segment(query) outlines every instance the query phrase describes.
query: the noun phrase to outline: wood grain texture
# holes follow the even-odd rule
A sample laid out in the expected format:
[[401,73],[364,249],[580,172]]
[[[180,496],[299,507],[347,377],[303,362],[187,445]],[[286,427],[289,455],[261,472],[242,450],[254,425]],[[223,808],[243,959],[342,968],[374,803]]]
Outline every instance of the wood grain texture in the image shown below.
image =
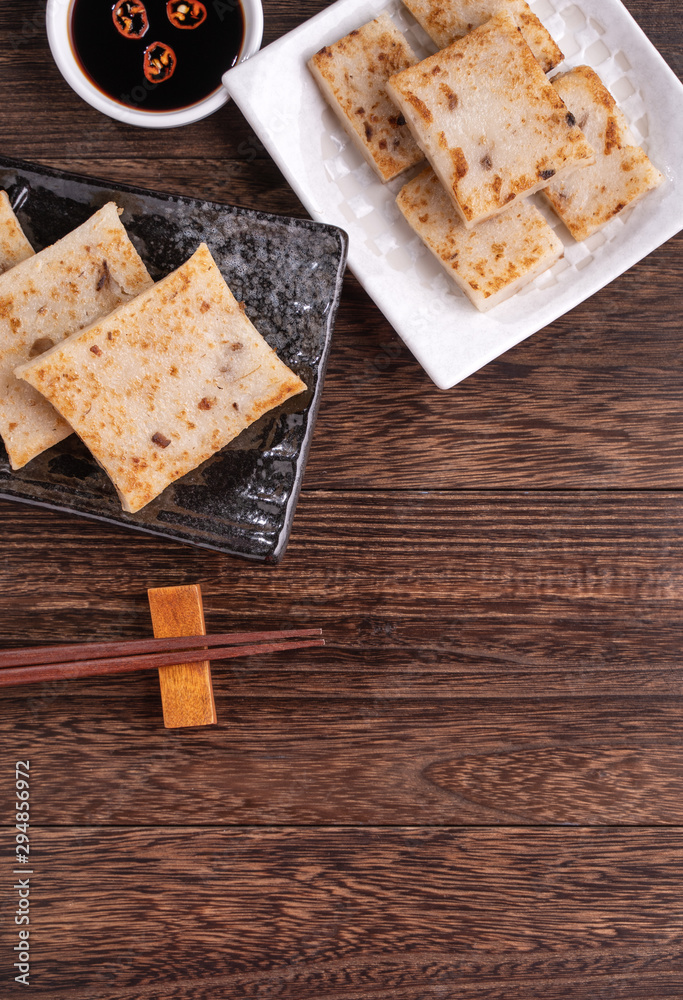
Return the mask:
[[541,699],[394,699],[388,692],[373,699],[255,699],[231,697],[229,678],[215,682],[220,725],[202,731],[164,731],[156,711],[153,681],[127,697],[124,726],[118,717],[112,700],[80,692],[74,699],[48,686],[44,692],[3,699],[3,716],[23,720],[22,737],[11,741],[18,755],[33,759],[35,795],[31,805],[32,821],[40,826],[82,825],[163,827],[177,823],[225,827],[237,825],[529,825],[683,825],[681,697]]
[[[155,675],[61,683],[0,692],[0,838],[5,891],[0,926],[0,994],[11,999],[26,992],[12,981],[14,897],[11,870],[14,760],[31,759],[32,994],[52,1000],[630,1000],[679,1000],[683,992],[681,949],[683,534],[681,530],[683,240],[678,236],[585,303],[449,392],[437,391],[351,274],[345,280],[319,418],[288,552],[279,567],[265,567],[64,514],[0,501],[0,645],[146,637],[150,631],[146,588],[201,584],[210,631],[322,625],[327,647],[214,665],[219,724],[201,729],[164,729]],[[0,105],[4,154],[126,183],[305,218],[305,211],[234,104],[188,129],[144,132],[101,117],[72,93],[51,62],[44,31],[44,0],[8,0],[0,5]],[[683,73],[683,16],[676,0],[626,0],[626,6],[680,78]],[[325,0],[264,0],[267,42],[326,7]]]
[[307,485],[317,488],[485,488],[574,488],[681,489],[683,462],[683,355],[679,318],[683,303],[683,239],[679,236],[580,306],[448,392],[436,390],[380,314],[371,310],[366,294],[348,278],[317,430],[307,472]]
[[[683,550],[680,497],[675,493],[460,493],[390,492],[322,493],[303,492],[290,545],[282,565],[275,570],[74,517],[2,502],[5,613],[0,619],[0,637],[5,647],[20,645],[29,634],[36,643],[144,637],[149,629],[146,600],[138,585],[142,565],[149,585],[183,585],[201,579],[210,631],[323,626],[328,646],[320,653],[215,666],[236,696],[303,697],[376,696],[497,698],[680,693],[683,628]],[[132,693],[144,680],[129,678],[125,688]],[[62,540],[58,554],[53,543],[55,530]]]
[[[164,726],[169,729],[210,725],[217,722],[211,675],[211,665],[209,660],[183,662],[159,668],[158,673],[163,712]],[[183,636],[204,635],[206,631],[200,585],[149,588],[147,592],[154,634],[158,638]]]
[[[3,691],[1,702],[7,725],[24,726],[29,747],[39,748],[49,789],[35,807],[40,823],[168,823],[183,815],[190,823],[198,797],[215,823],[334,823],[335,817],[357,823],[672,823],[679,819],[681,713],[682,547],[680,497],[655,493],[445,494],[438,492],[304,493],[290,550],[277,571],[86,521],[63,518],[65,561],[50,561],[52,513],[10,506],[16,533],[6,532],[4,549],[11,577],[24,583],[13,599],[28,612],[5,622],[5,629],[23,629],[37,609],[46,641],[119,628],[121,638],[144,632],[147,616],[134,571],[139,565],[175,585],[202,575],[209,629],[298,625],[324,626],[326,648],[214,666],[213,674],[222,725],[214,732],[173,736],[161,732],[154,683],[149,677],[126,681],[126,718],[114,709],[123,681],[74,682],[37,691]],[[113,751],[128,779],[116,792],[107,780]],[[117,585],[98,588],[96,562],[107,581],[115,569]],[[24,557],[30,530],[37,532],[28,569]],[[72,584],[68,596],[54,582],[66,571]],[[140,795],[145,799],[145,818],[133,815]],[[196,795],[182,795],[189,778]]]
[[[155,831],[68,829],[40,833],[41,881],[36,904],[36,936],[41,948],[31,995],[60,1000],[184,1000],[272,997],[278,1000],[382,1000],[453,997],[469,1000],[575,1000],[603,997],[613,1000],[678,1000],[681,987],[680,873],[683,862],[682,830],[542,830],[531,839],[527,830],[336,829],[207,831],[192,826]],[[11,983],[2,996],[22,997],[21,988]]]

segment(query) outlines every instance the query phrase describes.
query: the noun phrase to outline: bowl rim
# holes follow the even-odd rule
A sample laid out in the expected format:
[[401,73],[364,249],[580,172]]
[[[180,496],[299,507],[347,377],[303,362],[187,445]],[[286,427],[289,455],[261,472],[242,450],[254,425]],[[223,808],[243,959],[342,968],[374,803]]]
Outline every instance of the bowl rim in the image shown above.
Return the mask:
[[[228,91],[223,84],[206,98],[188,107],[168,112],[152,112],[125,106],[108,97],[92,83],[76,59],[70,39],[70,27],[71,15],[75,0],[47,0],[46,11],[46,27],[49,46],[54,60],[65,81],[80,97],[97,110],[115,120],[128,124],[146,128],[173,128],[198,121],[213,113],[230,100]],[[261,0],[236,0],[242,8],[244,19],[244,37],[236,65],[254,55],[260,48],[263,36],[264,18]]]

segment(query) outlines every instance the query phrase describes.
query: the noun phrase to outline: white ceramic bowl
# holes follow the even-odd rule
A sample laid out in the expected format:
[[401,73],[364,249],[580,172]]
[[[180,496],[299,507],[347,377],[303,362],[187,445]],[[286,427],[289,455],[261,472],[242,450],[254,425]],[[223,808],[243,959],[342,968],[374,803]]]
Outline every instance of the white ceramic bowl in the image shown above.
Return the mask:
[[[93,107],[112,118],[128,124],[149,128],[168,128],[182,126],[199,120],[211,114],[229,100],[229,94],[223,86],[202,101],[183,109],[167,112],[152,112],[125,106],[108,97],[92,83],[76,59],[70,37],[71,16],[74,0],[47,0],[46,22],[49,45],[56,64],[65,79],[75,92]],[[244,16],[244,38],[238,59],[241,63],[259,50],[263,34],[263,12],[261,0],[239,0]]]

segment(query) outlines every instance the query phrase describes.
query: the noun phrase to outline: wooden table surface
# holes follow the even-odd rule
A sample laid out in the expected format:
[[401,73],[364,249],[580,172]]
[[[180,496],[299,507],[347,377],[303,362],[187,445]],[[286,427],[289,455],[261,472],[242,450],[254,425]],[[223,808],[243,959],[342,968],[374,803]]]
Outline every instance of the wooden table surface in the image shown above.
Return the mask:
[[[150,635],[146,588],[200,582],[209,630],[321,625],[327,649],[213,666],[218,725],[204,729],[164,730],[156,675],[5,690],[0,715],[3,907],[0,913],[0,996],[25,996],[15,977],[18,891],[14,881],[14,761],[31,760],[30,995],[58,1000],[215,1000],[256,997],[283,1000],[513,1000],[664,1000],[683,996],[683,701],[681,694],[683,627],[683,335],[683,240],[673,239],[595,297],[447,393],[436,390],[353,277],[346,277],[319,419],[288,551],[279,567],[268,567],[18,503],[0,502],[2,553],[0,637],[3,646]],[[234,105],[207,120],[173,132],[136,130],[100,116],[69,91],[50,59],[44,31],[44,0],[5,0],[0,7],[0,118],[3,154],[119,181],[302,217],[306,214]],[[678,0],[627,0],[627,7],[679,76],[683,70],[683,18]],[[326,5],[266,0],[266,41],[272,41]]]

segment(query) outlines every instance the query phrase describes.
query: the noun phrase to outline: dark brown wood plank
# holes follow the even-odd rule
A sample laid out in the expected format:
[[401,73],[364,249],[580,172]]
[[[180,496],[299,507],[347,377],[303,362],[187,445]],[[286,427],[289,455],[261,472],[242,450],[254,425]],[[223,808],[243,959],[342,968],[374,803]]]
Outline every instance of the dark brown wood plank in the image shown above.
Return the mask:
[[[347,824],[416,825],[683,825],[683,758],[681,754],[683,699],[679,697],[484,699],[447,698],[395,699],[388,689],[371,698],[299,699],[232,697],[229,678],[213,670],[218,725],[197,730],[164,731],[157,679],[128,691],[120,684],[109,699],[70,685],[52,685],[2,698],[3,738],[8,769],[18,758],[31,760],[31,821],[37,825],[166,826],[181,823],[206,826]],[[7,813],[11,805],[9,787],[0,792]]]
[[214,735],[194,733],[179,741],[162,734],[158,686],[153,676],[112,682],[74,682],[2,693],[4,740],[25,732],[25,750],[42,761],[44,793],[35,803],[41,822],[140,822],[135,800],[145,796],[145,823],[192,822],[195,799],[184,796],[187,780],[207,807],[207,822],[404,822],[679,823],[680,775],[681,518],[679,494],[464,494],[378,493],[304,495],[290,549],[280,568],[263,567],[34,508],[4,504],[4,643],[119,637],[151,633],[143,584],[169,585],[201,581],[210,629],[322,625],[328,644],[325,649],[214,668],[219,724]]
[[[310,698],[332,700],[344,697],[412,699],[449,697],[484,699],[591,696],[679,695],[681,690],[681,611],[655,602],[637,616],[627,610],[601,613],[601,606],[575,608],[561,617],[544,603],[514,614],[471,611],[454,616],[437,630],[431,620],[416,618],[388,622],[379,616],[350,611],[336,622],[324,618],[325,654],[252,658],[233,665],[217,663],[214,669],[226,696],[237,698]],[[94,678],[80,686],[74,681],[61,695],[73,706],[83,694],[96,694],[97,699],[132,700],[148,697],[149,679],[129,676],[123,688]],[[64,612],[76,631],[80,620],[82,635],[103,631],[97,609]],[[133,629],[138,615],[133,601],[126,625]],[[46,629],[50,622],[63,614],[48,608]],[[133,634],[141,634],[142,622]]]
[[[32,759],[32,992],[56,1000],[217,1000],[259,996],[319,1000],[462,998],[468,1000],[676,1000],[681,996],[681,639],[681,316],[683,257],[680,236],[586,303],[447,394],[436,391],[354,279],[346,280],[321,413],[289,552],[280,567],[263,567],[40,509],[0,502],[2,536],[0,644],[150,635],[145,587],[202,583],[210,629],[323,625],[326,650],[214,667],[219,724],[214,731],[164,732],[155,676],[2,693],[0,813],[11,818],[11,767],[20,755]],[[0,4],[3,153],[110,179],[277,212],[306,214],[234,105],[187,129],[146,133],[101,117],[71,93],[49,58],[43,24],[44,2]],[[683,23],[675,0],[627,0],[627,6],[680,77],[683,70]],[[266,40],[274,39],[326,5],[320,0],[294,6],[266,0]],[[0,972],[3,997],[24,995],[12,982],[11,904],[3,921]],[[0,839],[11,846],[14,830],[5,825]]]
[[[152,634],[144,588],[201,582],[210,631],[323,626],[327,645],[320,655],[246,662],[227,671],[235,695],[281,697],[378,696],[389,690],[393,697],[523,697],[680,692],[683,628],[681,507],[679,495],[602,493],[523,494],[491,493],[305,493],[301,498],[289,549],[280,567],[264,567],[87,520],[17,504],[0,503],[3,538],[1,641],[6,646],[86,640],[135,638]],[[131,692],[139,682],[131,677],[124,683]]]
[[[282,1000],[411,1000],[416,997],[462,997],[466,1000],[595,1000],[678,1000],[681,988],[680,878],[683,856],[681,828],[657,832],[634,830],[524,830],[308,829],[208,831],[190,827],[155,831],[73,829],[36,832],[32,947],[34,951],[31,995],[58,1000],[222,1000],[268,996]],[[4,993],[8,999],[25,995],[7,976],[9,950],[3,950]]]
[[351,279],[346,283],[320,417],[308,468],[306,485],[331,489],[342,487],[519,488],[681,488],[683,461],[683,343],[680,332],[683,280],[683,238],[677,237],[590,300],[444,394],[434,387],[380,313],[370,311],[365,293]]
[[[223,588],[224,606],[234,609],[239,600],[250,617],[263,615],[265,601],[253,603],[266,590],[275,599],[285,576],[296,578],[296,593],[280,593],[278,614],[308,615],[311,606],[338,616],[343,599],[390,617],[422,611],[430,617],[443,617],[469,607],[564,600],[632,605],[635,600],[681,601],[681,509],[679,493],[590,491],[538,492],[422,491],[308,492],[301,498],[288,551],[280,567],[259,565],[87,519],[2,500],[4,569],[15,585],[10,597],[18,605],[30,595],[36,599],[35,610],[67,609],[75,598],[80,609],[95,608],[105,595],[97,592],[97,576],[114,578],[121,588],[106,599],[106,607],[115,606],[124,594],[140,595],[137,568],[143,551],[146,582],[179,584],[189,575],[202,576],[207,596]],[[51,582],[67,573],[71,582],[69,593],[50,588]],[[14,630],[14,621],[1,622],[5,636]],[[228,595],[224,578],[229,573],[233,588]],[[96,538],[100,548],[91,553]]]

